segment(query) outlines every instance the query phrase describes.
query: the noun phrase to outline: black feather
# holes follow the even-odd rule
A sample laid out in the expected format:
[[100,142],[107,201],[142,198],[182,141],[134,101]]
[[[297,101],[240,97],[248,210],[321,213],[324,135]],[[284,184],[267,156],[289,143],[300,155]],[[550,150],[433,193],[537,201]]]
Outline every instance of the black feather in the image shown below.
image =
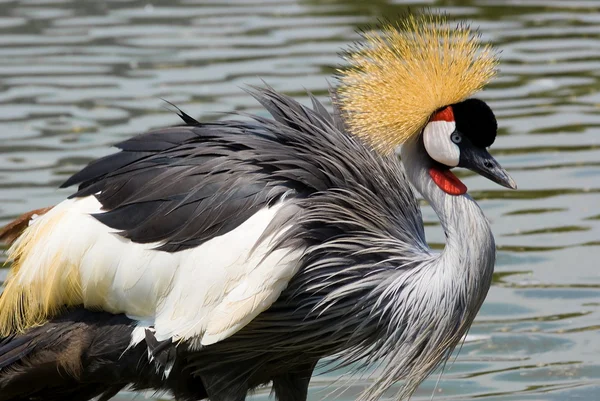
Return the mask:
[[184,112],[177,106],[171,102],[165,99],[161,99],[176,109],[178,116],[188,125],[195,126],[200,124],[197,120],[188,115],[188,114]]
[[158,342],[151,330],[145,329],[145,341],[148,348],[148,351],[152,358],[158,365],[160,369],[168,369],[174,365],[176,357],[176,349],[175,345],[171,339]]
[[479,99],[471,98],[459,103],[452,105],[456,124],[456,129],[468,137],[471,142],[476,146],[484,148],[491,146],[495,140],[497,133],[497,122],[494,114],[490,107],[483,101]]

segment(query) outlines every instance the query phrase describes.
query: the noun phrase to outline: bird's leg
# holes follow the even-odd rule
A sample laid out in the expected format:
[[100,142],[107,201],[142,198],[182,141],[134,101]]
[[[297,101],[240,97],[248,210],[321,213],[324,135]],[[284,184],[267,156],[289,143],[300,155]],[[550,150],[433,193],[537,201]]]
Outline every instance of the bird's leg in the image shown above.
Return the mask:
[[308,389],[311,377],[316,364],[316,362],[311,362],[296,368],[282,375],[273,378],[273,390],[278,401],[306,401],[308,393]]

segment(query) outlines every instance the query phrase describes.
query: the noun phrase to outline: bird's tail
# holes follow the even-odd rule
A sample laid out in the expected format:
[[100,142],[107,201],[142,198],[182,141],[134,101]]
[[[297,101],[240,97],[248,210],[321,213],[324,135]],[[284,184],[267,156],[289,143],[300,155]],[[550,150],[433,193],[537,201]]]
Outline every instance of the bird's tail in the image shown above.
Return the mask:
[[81,308],[69,311],[62,316],[43,325],[32,328],[22,334],[16,334],[0,339],[0,401],[39,400],[54,401],[87,400],[97,396],[101,400],[107,400],[128,384],[135,382],[148,368],[145,348],[141,346],[129,348],[134,322],[123,315],[116,315],[100,312],[92,312]]
[[0,243],[4,243],[10,245],[20,236],[34,219],[44,214],[49,211],[53,207],[47,207],[45,208],[37,209],[26,213],[20,216],[16,219],[0,229]]

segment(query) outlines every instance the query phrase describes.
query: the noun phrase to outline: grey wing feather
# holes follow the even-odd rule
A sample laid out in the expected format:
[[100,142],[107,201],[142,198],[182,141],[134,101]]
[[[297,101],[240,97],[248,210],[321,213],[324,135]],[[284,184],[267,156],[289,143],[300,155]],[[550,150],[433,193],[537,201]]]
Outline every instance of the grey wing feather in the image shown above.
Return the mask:
[[302,199],[328,199],[324,193],[331,191],[363,191],[376,197],[367,201],[383,200],[384,215],[376,218],[385,220],[392,209],[401,215],[391,217],[394,225],[410,228],[409,236],[401,230],[395,230],[402,240],[419,245],[425,242],[418,204],[397,160],[379,155],[344,129],[337,110],[332,114],[312,95],[313,110],[269,88],[253,88],[250,92],[272,116],[273,120],[253,115],[253,121],[226,121],[202,124],[190,118],[185,119],[190,125],[155,130],[127,140],[116,145],[121,151],[95,161],[69,179],[63,186],[80,185],[73,197],[95,195],[107,211],[96,216],[101,222],[120,231],[126,237],[138,243],[161,242],[159,249],[172,252],[197,246],[209,239],[234,229],[258,210],[277,201],[282,197]]

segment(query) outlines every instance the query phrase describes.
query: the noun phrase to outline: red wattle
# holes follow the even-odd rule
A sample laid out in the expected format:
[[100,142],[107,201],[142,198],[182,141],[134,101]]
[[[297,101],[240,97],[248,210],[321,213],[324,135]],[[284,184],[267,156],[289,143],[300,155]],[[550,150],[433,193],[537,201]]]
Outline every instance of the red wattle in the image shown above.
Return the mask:
[[439,188],[446,193],[455,196],[464,194],[467,192],[467,188],[449,169],[441,170],[431,167],[429,171],[430,176]]
[[448,106],[443,109],[433,114],[433,115],[430,120],[430,122],[437,121],[442,121],[453,122],[455,121],[452,106]]

